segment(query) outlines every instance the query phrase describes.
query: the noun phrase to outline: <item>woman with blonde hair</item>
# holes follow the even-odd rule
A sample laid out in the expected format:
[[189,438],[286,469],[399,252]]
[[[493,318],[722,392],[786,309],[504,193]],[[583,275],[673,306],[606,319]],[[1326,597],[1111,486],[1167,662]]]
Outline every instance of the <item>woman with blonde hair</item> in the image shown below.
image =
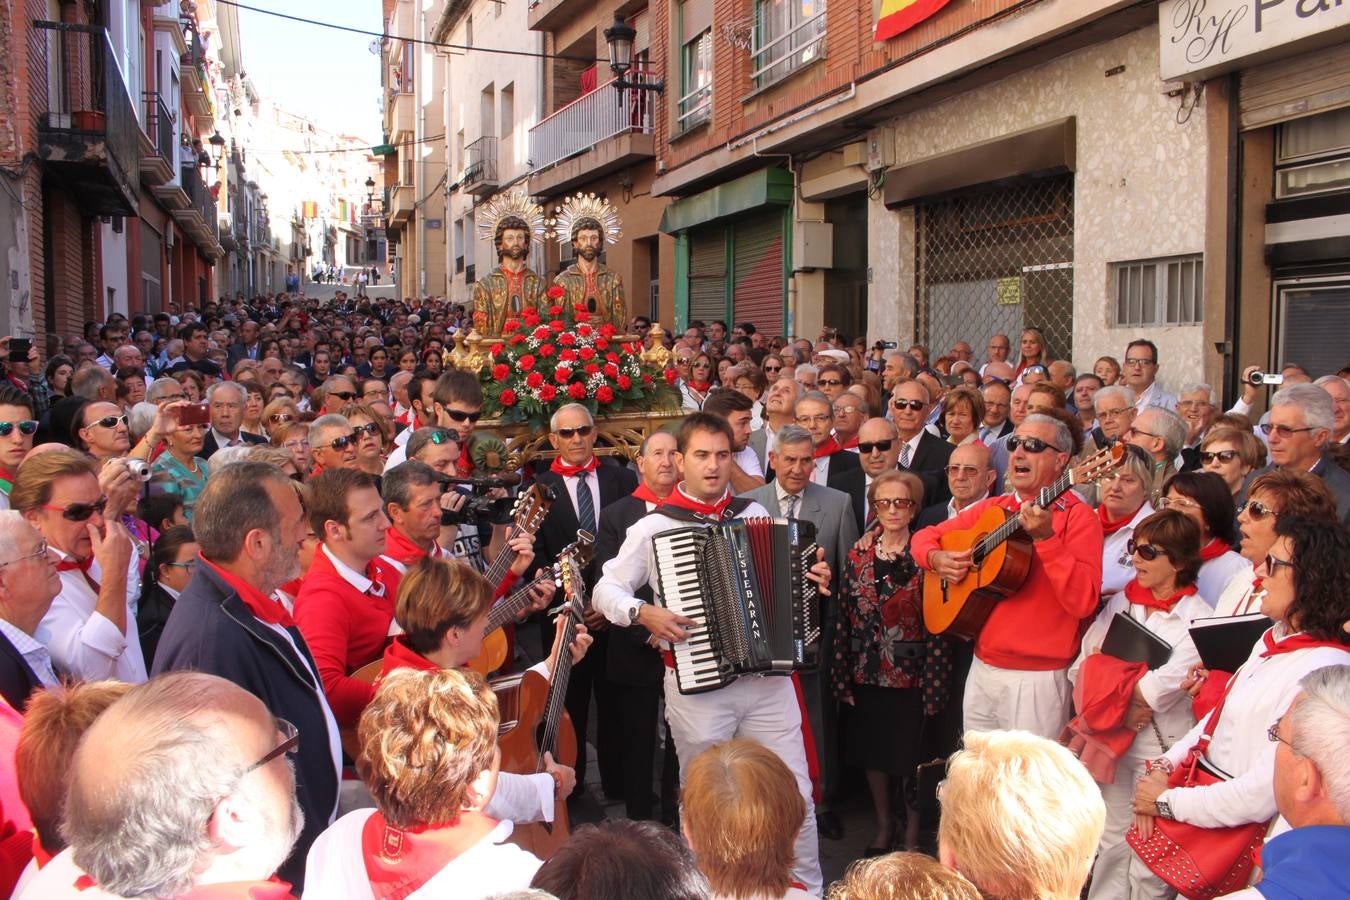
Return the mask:
[[357,440],[357,465],[362,471],[377,477],[383,474],[387,449],[393,441],[393,427],[389,420],[367,403],[347,405],[340,413],[350,422]]
[[297,403],[287,395],[271,401],[264,407],[261,417],[261,423],[265,433],[270,437],[279,426],[301,421],[301,416]]
[[294,459],[298,473],[302,479],[308,477],[314,465],[314,458],[309,439],[309,426],[301,422],[287,422],[272,428],[271,439],[272,446],[283,449],[290,453]]
[[716,900],[805,900],[813,896],[791,881],[795,842],[806,815],[805,802],[796,786],[795,776],[777,755],[754,740],[734,739],[707,749],[689,763],[682,793],[682,828],[699,868],[707,878]]
[[854,861],[848,868],[843,879],[832,885],[827,900],[981,900],[981,893],[960,874],[924,854],[907,852]]

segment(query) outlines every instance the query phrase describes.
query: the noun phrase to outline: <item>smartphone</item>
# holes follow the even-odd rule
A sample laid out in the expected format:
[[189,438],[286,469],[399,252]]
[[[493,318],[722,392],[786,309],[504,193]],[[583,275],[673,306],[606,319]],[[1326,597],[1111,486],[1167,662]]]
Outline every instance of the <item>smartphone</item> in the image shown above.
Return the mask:
[[1282,385],[1284,381],[1283,375],[1257,372],[1253,372],[1249,378],[1249,383],[1255,386],[1266,385]]
[[186,425],[208,424],[210,420],[209,405],[203,402],[180,407],[177,412],[179,424]]
[[8,361],[13,362],[26,362],[28,361],[32,345],[31,339],[17,338],[11,338],[9,345]]

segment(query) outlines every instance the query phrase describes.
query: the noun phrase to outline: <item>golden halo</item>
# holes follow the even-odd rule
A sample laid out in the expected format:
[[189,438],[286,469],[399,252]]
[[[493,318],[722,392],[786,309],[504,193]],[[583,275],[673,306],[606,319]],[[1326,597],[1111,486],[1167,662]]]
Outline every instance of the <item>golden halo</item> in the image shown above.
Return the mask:
[[561,244],[566,244],[572,241],[575,224],[585,219],[592,219],[600,223],[605,242],[612,245],[616,243],[621,235],[620,219],[616,210],[605,200],[592,193],[574,195],[564,200],[561,206],[555,208],[555,217],[547,222],[556,239]]
[[531,199],[524,188],[518,187],[495,195],[475,211],[480,234],[488,240],[494,240],[499,222],[508,217],[516,217],[528,223],[533,240],[544,240],[548,235],[546,228],[545,211],[541,205]]

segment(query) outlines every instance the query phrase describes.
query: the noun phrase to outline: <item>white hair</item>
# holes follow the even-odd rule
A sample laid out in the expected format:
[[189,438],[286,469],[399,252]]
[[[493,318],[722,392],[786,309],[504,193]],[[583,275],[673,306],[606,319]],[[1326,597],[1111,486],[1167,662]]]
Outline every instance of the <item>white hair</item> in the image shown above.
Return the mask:
[[1212,405],[1218,405],[1218,394],[1211,384],[1201,382],[1188,382],[1182,384],[1178,392],[1179,396],[1195,392],[1203,391],[1207,393],[1209,401]]
[[1312,383],[1317,386],[1324,387],[1335,382],[1339,382],[1346,387],[1350,387],[1350,380],[1345,379],[1333,374],[1320,377]]
[[150,430],[159,411],[159,407],[152,402],[142,401],[134,405],[128,415],[128,428],[136,441]]
[[219,448],[209,459],[208,479],[210,474],[218,472],[228,465],[249,459],[249,454],[256,446],[242,443],[234,446]]
[[1271,399],[1271,409],[1286,406],[1294,407],[1302,412],[1306,426],[1316,429],[1323,429],[1329,432],[1334,429],[1334,402],[1331,396],[1324,388],[1311,384],[1294,384],[1282,387]]
[[1189,429],[1185,422],[1174,412],[1163,407],[1149,406],[1139,412],[1136,424],[1142,431],[1155,431],[1164,444],[1163,453],[1169,457],[1175,456],[1184,444],[1189,433]]
[[1317,767],[1326,786],[1326,795],[1343,823],[1350,823],[1350,765],[1347,761],[1346,748],[1350,746],[1350,665],[1325,666],[1308,674],[1301,679],[1302,697],[1290,714],[1295,753],[1305,756]]
[[12,561],[17,553],[17,546],[16,537],[22,530],[21,526],[31,527],[20,512],[10,509],[0,510],[0,562]]
[[794,367],[796,374],[804,373],[814,375],[818,375],[818,371],[817,367],[809,363],[800,363]]
[[1051,427],[1054,431],[1054,449],[1072,455],[1074,446],[1072,435],[1068,427],[1061,421],[1054,417],[1038,413],[1026,415],[1022,424],[1045,425]]
[[247,396],[247,390],[240,383],[232,381],[221,381],[212,385],[206,392],[206,399],[208,403],[214,399],[215,395],[223,391],[229,391],[234,393],[241,405],[246,402]]
[[576,411],[580,411],[586,415],[588,424],[594,425],[594,419],[589,409],[584,405],[577,403],[570,403],[561,407],[553,413],[550,419],[550,431],[556,431],[558,428],[558,422],[561,416],[565,413]]
[[1103,401],[1116,397],[1123,399],[1126,406],[1135,406],[1137,402],[1137,396],[1132,388],[1122,385],[1110,385],[1102,388],[1095,393],[1093,400],[1095,408],[1100,407]]

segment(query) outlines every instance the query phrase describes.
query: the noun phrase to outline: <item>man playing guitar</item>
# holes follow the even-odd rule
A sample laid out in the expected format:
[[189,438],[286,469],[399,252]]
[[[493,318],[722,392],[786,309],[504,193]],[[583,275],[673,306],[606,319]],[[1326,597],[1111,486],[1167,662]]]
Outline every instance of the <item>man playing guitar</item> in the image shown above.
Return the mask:
[[940,540],[948,531],[968,529],[992,503],[1020,516],[1021,528],[1034,542],[1030,570],[1020,589],[999,601],[976,639],[975,658],[965,687],[964,730],[1023,729],[1054,741],[1070,717],[1071,691],[1066,670],[1078,652],[1084,621],[1097,611],[1102,577],[1102,530],[1094,510],[1069,491],[1045,510],[1032,502],[1037,492],[1060,478],[1071,455],[1072,439],[1067,426],[1048,415],[1028,415],[1008,440],[1010,481],[1014,493],[981,501],[954,518],[916,533],[912,541],[912,554],[919,566],[951,583],[960,582],[972,568],[972,551],[942,550]]
[[[644,586],[659,594],[652,542],[653,535],[698,521],[711,524],[739,517],[768,516],[764,507],[746,498],[734,498],[729,490],[734,436],[725,419],[696,411],[684,418],[677,435],[677,462],[683,478],[662,505],[629,527],[619,552],[606,565],[593,594],[593,607],[620,628],[639,624],[667,645],[686,640],[693,620],[635,596]],[[670,654],[666,653],[665,695],[668,724],[679,752],[681,778],[693,758],[709,747],[738,736],[756,740],[777,754],[793,773],[806,803],[806,815],[795,846],[794,877],[816,896],[822,892],[823,880],[820,866],[812,790],[801,726],[801,710],[791,678],[749,675],[714,691],[686,695],[679,692]],[[833,602],[829,595],[830,569],[821,556],[808,575],[818,586],[824,602]]]

